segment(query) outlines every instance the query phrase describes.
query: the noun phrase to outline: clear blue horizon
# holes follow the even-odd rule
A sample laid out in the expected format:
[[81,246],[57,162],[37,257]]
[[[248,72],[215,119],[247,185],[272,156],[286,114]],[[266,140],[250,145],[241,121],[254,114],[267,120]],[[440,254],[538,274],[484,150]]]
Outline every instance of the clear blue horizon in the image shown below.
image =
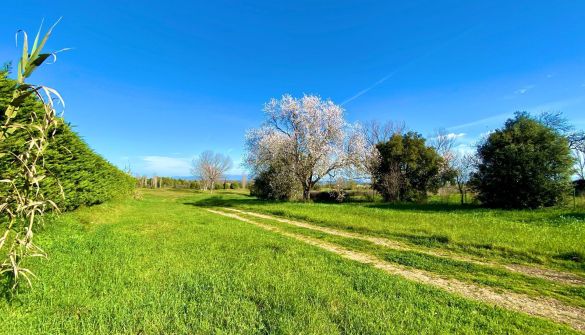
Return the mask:
[[236,166],[229,174],[240,174],[245,130],[261,124],[263,103],[282,94],[316,94],[344,105],[347,121],[404,121],[410,129],[427,136],[440,126],[457,135],[462,148],[471,145],[483,134],[498,127],[516,111],[560,111],[578,128],[585,129],[585,3],[574,1],[559,2],[529,1],[472,3],[467,1],[416,1],[412,2],[360,1],[235,2],[229,1],[200,2],[160,1],[125,2],[105,0],[73,3],[69,1],[29,1],[10,4],[11,12],[0,22],[0,61],[14,60],[19,54],[14,42],[14,32],[21,28],[34,35],[43,17],[46,25],[63,17],[48,46],[52,51],[70,46],[73,50],[60,54],[57,63],[45,67],[30,80],[59,89],[67,104],[66,118],[94,150],[119,167],[130,165],[134,173],[148,175],[187,176],[192,157],[207,149],[230,154]]

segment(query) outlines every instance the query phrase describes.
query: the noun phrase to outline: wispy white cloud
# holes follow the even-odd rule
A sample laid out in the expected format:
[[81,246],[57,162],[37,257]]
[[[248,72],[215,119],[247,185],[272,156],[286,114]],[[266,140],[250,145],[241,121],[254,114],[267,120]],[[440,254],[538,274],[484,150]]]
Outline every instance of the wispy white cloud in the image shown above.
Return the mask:
[[528,85],[521,88],[513,92],[518,95],[522,95],[526,93],[536,87],[534,86],[536,85]]
[[161,176],[186,176],[190,174],[190,158],[179,158],[163,156],[146,156],[142,158],[144,165],[144,171],[153,174],[157,174]]
[[477,139],[479,140],[483,140],[488,138],[488,137],[497,130],[493,129],[488,131],[480,133]]
[[423,59],[435,53],[448,46],[452,43],[462,38],[469,33],[474,30],[477,25],[475,25],[450,38],[433,48],[428,49],[427,51],[413,58],[400,66],[399,66],[380,79],[364,89],[358,92],[341,103],[342,106],[360,97],[383,83],[392,77],[397,73],[413,65]]
[[[565,109],[569,107],[577,105],[581,103],[585,100],[585,97],[578,97],[554,101],[526,108],[516,109],[520,111],[526,111],[532,113],[538,113],[548,111],[557,111]],[[495,123],[500,123],[513,116],[512,112],[508,113],[503,113],[473,121],[446,128],[451,131],[470,128],[478,126],[486,126],[495,125]]]
[[534,106],[524,109],[529,112],[534,113],[549,111],[560,111],[567,108],[581,103],[585,99],[582,97],[575,97],[577,98],[572,98],[554,101]]
[[465,137],[466,134],[464,133],[449,133],[445,135],[438,135],[433,137],[433,139],[437,139],[441,138],[446,137],[446,139],[457,139]]
[[484,118],[474,121],[462,124],[457,125],[447,128],[449,130],[455,130],[469,128],[477,126],[488,125],[504,120],[512,115],[511,113],[501,113],[503,114],[498,114],[490,117]]
[[450,133],[445,136],[449,139],[455,139],[464,137],[467,134],[463,133]]
[[345,100],[341,103],[342,106],[358,98],[383,83],[390,78],[395,75],[398,71],[398,69],[388,74],[370,86],[360,91],[354,95],[349,98]]

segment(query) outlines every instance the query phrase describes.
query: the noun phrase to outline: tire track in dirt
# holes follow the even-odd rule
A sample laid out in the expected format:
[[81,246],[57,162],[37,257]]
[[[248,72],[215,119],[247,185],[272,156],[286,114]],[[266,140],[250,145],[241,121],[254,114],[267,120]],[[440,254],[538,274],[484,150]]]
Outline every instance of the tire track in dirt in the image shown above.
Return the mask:
[[225,207],[221,210],[227,210],[264,219],[274,220],[280,222],[337,236],[357,239],[370,242],[377,245],[401,251],[412,251],[436,257],[458,260],[479,265],[500,268],[530,276],[570,285],[585,285],[585,278],[569,273],[539,268],[531,266],[515,264],[502,264],[477,260],[459,255],[452,254],[420,249],[386,238],[370,236],[316,225],[305,222],[292,220],[271,215]]
[[397,275],[410,280],[440,288],[454,294],[470,299],[496,305],[504,308],[548,319],[560,323],[566,324],[579,331],[585,332],[585,309],[567,305],[557,300],[545,297],[535,298],[513,292],[495,291],[486,287],[482,287],[452,279],[442,278],[422,270],[408,268],[387,262],[369,254],[353,251],[330,243],[285,231],[269,224],[260,223],[233,213],[229,213],[217,210],[206,208],[208,212],[248,223],[269,231],[301,241],[308,244],[337,254],[344,258],[373,266],[390,274]]

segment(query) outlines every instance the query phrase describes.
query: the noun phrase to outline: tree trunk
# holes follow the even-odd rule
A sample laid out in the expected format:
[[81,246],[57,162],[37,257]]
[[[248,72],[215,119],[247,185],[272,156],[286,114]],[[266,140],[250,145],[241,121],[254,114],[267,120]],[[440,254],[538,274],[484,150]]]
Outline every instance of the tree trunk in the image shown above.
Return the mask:
[[307,185],[303,187],[303,200],[307,201],[310,200],[310,193],[311,187]]
[[465,189],[463,185],[463,184],[458,182],[457,185],[458,190],[460,194],[460,202],[462,206],[465,202]]

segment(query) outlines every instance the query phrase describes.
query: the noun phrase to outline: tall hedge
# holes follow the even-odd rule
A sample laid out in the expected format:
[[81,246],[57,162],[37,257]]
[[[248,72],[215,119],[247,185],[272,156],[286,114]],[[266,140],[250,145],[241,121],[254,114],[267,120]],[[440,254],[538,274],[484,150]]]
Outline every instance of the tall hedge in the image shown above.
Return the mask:
[[[83,205],[91,205],[98,204],[118,196],[129,194],[135,186],[135,179],[121,171],[92,150],[72,129],[70,125],[63,123],[56,132],[45,154],[45,172],[47,176],[42,182],[42,188],[47,198],[55,201],[61,210],[71,210]],[[15,84],[14,80],[8,78],[6,70],[0,73],[0,110],[4,110],[11,97],[12,88]],[[29,97],[19,114],[19,122],[27,122],[35,108],[42,108],[42,104],[33,97]],[[13,158],[7,156],[0,158],[0,179],[8,178],[14,171],[14,165]],[[24,144],[23,139],[13,135],[9,140],[0,143],[3,146],[9,146],[12,152],[19,152],[19,147]],[[61,186],[65,197],[61,197]],[[0,114],[0,123],[4,117]]]

